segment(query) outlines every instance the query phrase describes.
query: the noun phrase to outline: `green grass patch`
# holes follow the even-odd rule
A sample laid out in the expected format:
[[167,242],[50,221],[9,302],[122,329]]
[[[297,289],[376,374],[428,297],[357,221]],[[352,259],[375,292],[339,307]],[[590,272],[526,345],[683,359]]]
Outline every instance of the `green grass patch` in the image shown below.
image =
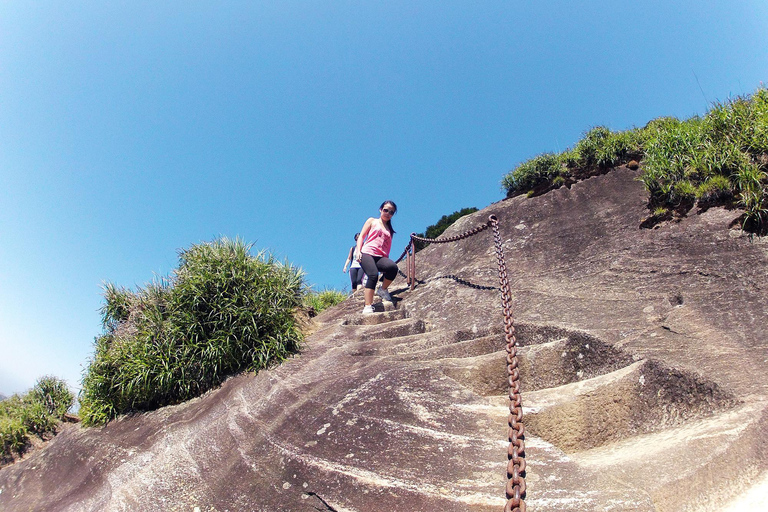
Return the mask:
[[314,316],[329,308],[338,304],[347,298],[347,294],[341,291],[333,289],[326,288],[320,291],[316,291],[309,289],[304,296],[303,303],[305,308],[309,313],[309,317]]
[[85,425],[102,424],[122,414],[153,409],[193,398],[218,385],[229,376],[247,370],[256,371],[283,360],[297,350],[303,337],[294,313],[302,304],[304,285],[302,271],[263,252],[251,255],[252,245],[239,240],[222,238],[212,242],[198,244],[180,252],[179,265],[172,275],[133,291],[110,284],[105,285],[102,312],[104,332],[96,338],[93,358],[84,374],[80,402],[80,414]]
[[502,178],[502,186],[509,197],[521,194],[532,196],[633,160],[641,161],[643,171],[641,179],[650,195],[649,207],[685,212],[695,204],[704,205],[732,203],[744,208],[743,228],[764,234],[768,228],[768,89],[761,87],[752,95],[714,104],[706,115],[683,120],[667,117],[653,120],[644,127],[614,132],[605,127],[596,127],[586,132],[573,148],[559,154],[547,153],[522,163]]
[[38,380],[34,387],[24,395],[15,395],[4,400],[0,401],[0,462],[5,463],[13,461],[15,456],[23,454],[30,444],[31,439],[35,436],[45,440],[55,434],[59,425],[74,402],[74,395],[62,380],[51,376],[45,376]]
[[566,174],[568,169],[564,158],[557,154],[551,153],[546,153],[537,156],[532,159],[522,163],[502,179],[502,187],[506,189],[508,196],[517,195],[517,193],[524,193],[549,184],[555,179]]

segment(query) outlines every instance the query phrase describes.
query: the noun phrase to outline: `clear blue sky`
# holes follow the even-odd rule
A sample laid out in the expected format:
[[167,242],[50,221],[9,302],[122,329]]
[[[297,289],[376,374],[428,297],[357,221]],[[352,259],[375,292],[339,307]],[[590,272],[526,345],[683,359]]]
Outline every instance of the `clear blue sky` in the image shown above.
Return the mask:
[[753,92],[768,76],[768,1],[534,2],[273,1],[5,1],[0,4],[0,393],[23,392],[45,373],[65,378],[76,390],[99,328],[102,281],[135,288],[176,267],[178,249],[222,235],[239,236],[306,269],[308,282],[320,287],[344,288],[349,281],[341,269],[353,235],[386,198],[399,205],[393,253],[400,254],[410,232],[419,232],[445,214],[470,206],[481,208],[501,199],[500,179],[518,163],[542,152],[565,150],[593,125],[625,130],[666,114],[683,118],[705,112],[711,102]]

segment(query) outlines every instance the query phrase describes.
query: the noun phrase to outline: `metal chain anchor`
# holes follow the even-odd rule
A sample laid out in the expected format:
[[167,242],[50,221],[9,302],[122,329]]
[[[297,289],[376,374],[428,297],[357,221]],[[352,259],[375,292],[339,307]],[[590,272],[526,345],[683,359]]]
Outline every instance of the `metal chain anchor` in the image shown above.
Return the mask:
[[526,505],[524,499],[526,493],[525,470],[526,469],[522,402],[520,388],[516,338],[511,309],[511,293],[501,239],[498,227],[498,217],[491,215],[487,223],[456,236],[439,239],[422,238],[412,233],[408,244],[396,263],[407,257],[407,284],[413,289],[417,281],[415,274],[415,240],[430,243],[448,243],[468,238],[492,227],[499,272],[500,285],[502,300],[507,357],[506,359],[509,388],[510,407],[508,436],[509,440],[508,453],[506,496],[508,500],[504,508],[504,512],[526,512]]

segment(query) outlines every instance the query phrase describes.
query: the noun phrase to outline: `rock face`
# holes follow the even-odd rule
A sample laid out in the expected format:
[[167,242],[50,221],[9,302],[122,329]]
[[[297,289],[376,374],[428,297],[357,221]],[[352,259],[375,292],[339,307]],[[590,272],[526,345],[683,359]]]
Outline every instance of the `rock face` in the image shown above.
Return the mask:
[[[535,198],[515,197],[463,218],[443,236],[451,236],[485,222],[491,213],[498,216],[512,289],[525,412],[528,507],[530,511],[666,511],[765,510],[767,492],[748,493],[768,483],[768,242],[742,234],[732,223],[740,212],[717,209],[692,213],[681,222],[641,230],[647,200],[635,171],[620,169]],[[358,297],[320,315],[318,330],[308,339],[304,352],[276,369],[229,379],[221,388],[185,404],[113,422],[101,429],[70,426],[42,451],[0,471],[0,510],[7,511],[299,511],[325,510],[348,511],[500,511],[504,504],[507,399],[504,341],[495,254],[489,230],[467,240],[429,247],[417,255],[418,286],[411,292],[400,279],[392,287],[397,306],[363,318]]]

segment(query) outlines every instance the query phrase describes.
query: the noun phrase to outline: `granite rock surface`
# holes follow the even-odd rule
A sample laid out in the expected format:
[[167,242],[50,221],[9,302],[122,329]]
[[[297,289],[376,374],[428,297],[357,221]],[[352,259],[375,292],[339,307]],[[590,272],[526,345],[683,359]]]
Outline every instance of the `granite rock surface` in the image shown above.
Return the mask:
[[[636,171],[620,168],[538,197],[508,199],[459,220],[444,236],[455,235],[498,216],[512,291],[526,424],[527,502],[529,511],[652,511],[765,510],[768,468],[768,241],[746,235],[734,223],[741,212],[717,208],[692,212],[680,221],[643,229],[647,198]],[[252,375],[236,376],[202,397],[180,405],[117,420],[101,428],[69,426],[44,449],[0,471],[0,511],[424,511],[500,511],[504,505],[507,406],[505,357],[497,263],[490,229],[460,242],[430,246],[417,254],[417,287],[410,291],[400,277],[392,286],[395,304],[377,303],[375,315],[361,316],[362,302],[357,296],[322,314],[302,353],[278,367]]]

